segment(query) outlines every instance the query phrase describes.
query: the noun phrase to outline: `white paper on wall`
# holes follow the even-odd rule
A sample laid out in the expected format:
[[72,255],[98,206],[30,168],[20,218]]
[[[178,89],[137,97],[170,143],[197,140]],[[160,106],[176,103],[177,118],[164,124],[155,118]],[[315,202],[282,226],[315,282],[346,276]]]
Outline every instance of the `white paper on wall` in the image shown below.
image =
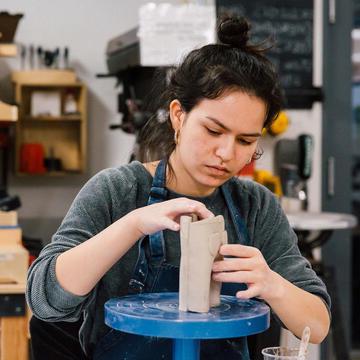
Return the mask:
[[187,53],[194,49],[210,43],[214,43],[216,39],[215,33],[216,27],[216,14],[214,5],[183,4],[179,5],[175,5],[164,3],[161,4],[149,3],[140,7],[139,14],[139,29],[138,36],[140,40],[140,54],[142,66],[169,66],[178,64]]

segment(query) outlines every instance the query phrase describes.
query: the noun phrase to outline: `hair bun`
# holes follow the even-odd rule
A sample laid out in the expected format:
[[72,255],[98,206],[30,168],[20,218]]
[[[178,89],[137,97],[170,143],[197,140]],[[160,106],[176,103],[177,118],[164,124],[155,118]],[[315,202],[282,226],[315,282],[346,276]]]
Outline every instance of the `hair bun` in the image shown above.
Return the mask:
[[246,49],[249,38],[249,31],[251,27],[249,22],[243,17],[225,17],[219,24],[217,30],[217,34],[218,38],[222,44],[228,45],[242,49]]

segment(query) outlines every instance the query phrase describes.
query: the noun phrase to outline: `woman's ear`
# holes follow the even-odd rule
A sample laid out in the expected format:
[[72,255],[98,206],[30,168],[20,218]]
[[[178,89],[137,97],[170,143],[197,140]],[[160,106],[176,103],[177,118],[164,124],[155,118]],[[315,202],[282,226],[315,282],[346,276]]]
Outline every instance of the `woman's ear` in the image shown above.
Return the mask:
[[176,99],[172,100],[169,106],[169,114],[172,125],[174,131],[178,131],[182,128],[183,122],[185,118],[185,113],[181,106],[181,103]]

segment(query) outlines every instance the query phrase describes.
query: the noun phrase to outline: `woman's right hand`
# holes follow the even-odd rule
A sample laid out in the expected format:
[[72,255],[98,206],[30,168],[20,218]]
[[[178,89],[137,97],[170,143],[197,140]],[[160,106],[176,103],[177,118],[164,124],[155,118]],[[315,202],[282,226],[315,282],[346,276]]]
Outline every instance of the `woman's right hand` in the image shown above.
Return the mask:
[[178,198],[150,205],[134,210],[128,215],[132,217],[134,225],[139,233],[139,238],[143,236],[152,234],[162,230],[167,229],[174,231],[179,231],[180,227],[179,221],[181,215],[185,215],[196,214],[201,219],[209,218],[214,216],[214,214],[208,210],[203,203],[182,197],[184,198]]
[[[106,273],[142,236],[154,233],[161,230],[167,229],[178,231],[180,227],[179,224],[180,216],[193,213],[199,216],[199,218],[206,218],[214,216],[202,203],[185,198],[179,198],[151,205],[136,209],[116,221],[112,224],[89,239],[63,252],[57,257],[56,264],[56,276],[61,286],[66,290],[76,295],[82,296],[88,294]],[[78,271],[78,269],[85,269],[80,276],[74,276]]]

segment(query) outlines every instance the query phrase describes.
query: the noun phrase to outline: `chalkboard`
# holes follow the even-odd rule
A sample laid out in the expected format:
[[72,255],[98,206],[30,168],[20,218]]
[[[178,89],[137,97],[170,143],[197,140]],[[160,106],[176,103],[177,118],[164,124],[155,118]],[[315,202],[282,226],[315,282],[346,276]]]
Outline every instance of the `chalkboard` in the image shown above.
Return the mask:
[[274,40],[275,44],[273,48],[268,52],[268,57],[274,64],[278,70],[282,87],[286,90],[302,89],[303,92],[306,89],[313,90],[313,9],[313,0],[216,0],[217,14],[221,15],[225,13],[230,13],[245,16],[251,23],[251,42],[256,44],[270,38]]

